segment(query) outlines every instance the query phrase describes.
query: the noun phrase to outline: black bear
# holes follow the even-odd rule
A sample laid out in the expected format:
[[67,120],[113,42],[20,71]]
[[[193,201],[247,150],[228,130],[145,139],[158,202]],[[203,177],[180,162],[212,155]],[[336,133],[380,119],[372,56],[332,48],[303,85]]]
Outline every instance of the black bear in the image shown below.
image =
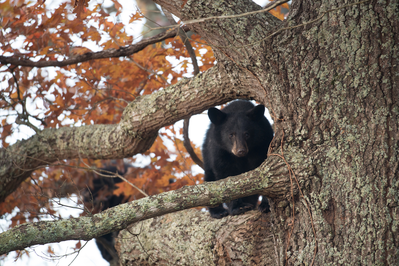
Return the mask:
[[[124,169],[119,169],[113,165],[108,165],[98,171],[100,175],[94,173],[92,184],[91,188],[86,188],[83,193],[83,197],[85,205],[92,213],[97,213],[121,204],[125,203],[130,199],[123,194],[118,195],[113,194],[115,189],[117,189],[117,184],[123,182],[123,180],[114,174],[118,174],[127,178],[128,168],[132,169],[132,166],[128,164],[124,164]],[[97,246],[103,258],[108,261],[112,265],[118,265],[119,258],[115,246],[115,239],[120,231],[112,232],[102,236],[95,238]],[[177,181],[174,178],[169,178],[169,185]]]
[[[230,103],[223,109],[209,108],[208,113],[211,124],[207,132],[203,146],[202,151],[204,163],[205,174],[204,178],[206,182],[216,181],[230,176],[234,176],[257,168],[267,157],[268,148],[273,138],[273,130],[270,124],[264,115],[265,107],[261,105],[254,106],[251,102],[243,100],[238,100]],[[227,202],[228,210],[224,209],[222,204],[216,207],[209,207],[210,215],[214,218],[221,218],[228,215],[237,215],[255,208],[258,201],[259,195],[254,195]],[[265,196],[258,208],[264,212],[269,212],[269,205]]]
[[[94,174],[93,183],[93,188],[86,188],[84,194],[83,192],[85,205],[95,213],[99,212],[126,202],[124,194],[117,196],[112,193],[118,187],[115,185],[123,181],[123,180],[111,173],[116,173],[122,175],[127,172],[128,165],[125,165],[125,169],[121,171],[118,170],[116,166],[107,166],[100,169],[101,175]],[[119,232],[113,232],[96,238],[96,244],[103,258],[109,262],[115,261],[115,264],[119,259],[114,245],[115,243],[115,239]]]

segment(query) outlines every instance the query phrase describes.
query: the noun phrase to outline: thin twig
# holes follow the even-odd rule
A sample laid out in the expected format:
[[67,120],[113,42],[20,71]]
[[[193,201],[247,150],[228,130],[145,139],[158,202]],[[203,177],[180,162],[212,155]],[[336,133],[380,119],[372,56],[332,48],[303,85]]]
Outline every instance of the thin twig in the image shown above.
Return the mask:
[[166,79],[166,78],[159,74],[153,71],[142,66],[137,62],[130,56],[129,55],[129,60],[135,64],[141,69],[147,72],[159,77],[168,85],[170,85],[170,84]]
[[[191,145],[191,142],[189,138],[188,127],[189,129],[189,119],[191,118],[185,118],[183,124],[183,136],[184,140],[183,142],[184,146],[194,162],[200,167],[204,170],[204,166],[202,161],[201,160],[194,151]],[[185,45],[188,52],[192,61],[194,69],[194,76],[195,76],[200,73],[199,67],[198,64],[195,53],[187,35],[184,31],[179,30],[178,34],[184,44]],[[176,25],[177,24],[172,15],[170,12],[163,8],[162,9],[166,17],[172,25]]]
[[[290,0],[282,0],[274,2],[269,6],[263,9],[244,13],[233,15],[214,16],[203,18],[190,20],[181,22],[182,25],[187,25],[194,24],[216,19],[226,19],[237,18],[251,15],[261,13],[267,12],[275,8],[280,5],[285,3],[289,1]],[[153,28],[154,31],[158,28]]]
[[194,162],[200,167],[204,170],[204,165],[202,161],[197,155],[193,149],[190,142],[188,130],[189,126],[189,118],[185,118],[187,119],[184,119],[183,128],[183,136],[184,140],[183,142],[184,146]]
[[[196,76],[200,71],[198,65],[198,64],[195,53],[187,35],[185,31],[181,30],[179,30],[178,33],[179,36],[186,47],[188,53],[189,53],[194,69],[194,76]],[[163,13],[164,12],[166,18],[167,18],[171,25],[177,25],[177,24],[172,15],[170,12],[163,8],[162,9]]]
[[[311,24],[320,20],[327,14],[331,12],[335,11],[348,7],[356,5],[359,5],[370,1],[371,0],[366,0],[364,1],[358,2],[346,5],[332,9],[322,12],[320,16],[313,20],[296,25],[282,28],[259,40],[248,44],[239,46],[231,45],[227,46],[217,45],[206,43],[194,40],[190,38],[190,40],[201,44],[206,45],[217,48],[244,48],[258,44],[274,36],[283,31],[293,29]],[[227,16],[213,17],[216,18],[228,18],[236,16],[234,15],[230,15],[232,16]],[[251,13],[253,12],[250,12],[246,13],[240,14],[240,16],[253,14]],[[266,11],[270,9],[265,9],[262,11]],[[257,13],[261,13],[258,10]]]
[[[32,124],[30,123],[29,119],[30,115],[27,111],[26,106],[26,100],[21,96],[20,89],[17,77],[15,76],[14,71],[16,67],[12,68],[12,70],[9,66],[8,68],[13,77],[14,81],[16,85],[18,101],[22,106],[22,113],[18,113],[18,115],[15,121],[15,123],[21,125],[25,125],[29,127],[34,130],[36,134],[40,133],[41,130]],[[37,119],[43,123],[40,119],[36,118]]]
[[[83,165],[84,164],[91,170],[98,175],[104,177],[111,178],[118,177],[136,189],[145,196],[147,197],[150,196],[135,185],[119,174],[117,173],[102,169],[98,169],[92,168],[88,165],[82,160]],[[107,173],[107,175],[103,174],[101,173]]]
[[[137,43],[117,49],[108,49],[103,51],[95,52],[90,52],[75,56],[69,58],[62,61],[58,61],[52,60],[48,61],[44,60],[46,59],[35,62],[28,59],[17,58],[13,56],[9,57],[4,56],[0,56],[0,64],[11,64],[17,66],[26,66],[42,68],[43,67],[56,66],[60,67],[84,62],[95,59],[111,58],[131,55],[140,51],[147,47],[149,45],[163,41],[167,39],[175,36],[180,29],[185,31],[189,31],[189,28],[186,26],[181,27],[175,26],[174,29],[156,35],[152,37],[147,38]],[[166,28],[171,28],[169,27],[163,27]]]
[[[125,178],[121,175],[117,173],[109,171],[102,169],[95,169],[91,168],[90,170],[91,170],[98,175],[104,177],[118,177],[129,184],[130,185],[136,189],[145,196],[148,197],[149,195],[132,183]],[[109,174],[107,175],[103,174],[99,173],[102,172]],[[109,175],[110,173],[112,176]],[[99,172],[97,170],[101,171]]]

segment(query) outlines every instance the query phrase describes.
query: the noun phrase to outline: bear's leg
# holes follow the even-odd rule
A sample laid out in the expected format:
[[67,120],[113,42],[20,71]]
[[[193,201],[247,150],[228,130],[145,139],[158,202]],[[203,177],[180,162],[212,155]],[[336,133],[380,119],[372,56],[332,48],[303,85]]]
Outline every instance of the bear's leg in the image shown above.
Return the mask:
[[264,212],[262,213],[266,213],[270,212],[270,206],[268,202],[268,199],[264,196],[262,196],[262,200],[259,206],[258,207],[259,211]]
[[234,200],[227,204],[228,205],[229,213],[232,215],[236,215],[255,209],[256,205],[258,201],[259,196],[257,195],[253,195],[251,196],[250,196]]
[[222,218],[228,215],[230,213],[225,209],[223,208],[223,204],[218,205],[220,206],[214,207],[208,207],[211,217],[218,219]]

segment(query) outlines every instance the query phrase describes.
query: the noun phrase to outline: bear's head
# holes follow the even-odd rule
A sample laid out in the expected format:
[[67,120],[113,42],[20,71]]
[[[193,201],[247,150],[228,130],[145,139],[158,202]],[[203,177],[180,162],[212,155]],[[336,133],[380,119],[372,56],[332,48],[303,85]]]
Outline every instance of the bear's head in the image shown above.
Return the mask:
[[261,105],[254,106],[251,102],[246,102],[247,104],[243,105],[242,102],[237,101],[237,104],[232,103],[222,110],[215,108],[210,108],[208,111],[208,115],[210,120],[214,126],[216,137],[218,142],[217,145],[221,146],[223,149],[228,151],[238,157],[245,157],[252,151],[257,149],[256,145],[261,142],[263,128],[260,124],[264,123],[263,119],[266,119],[264,115],[265,107]]

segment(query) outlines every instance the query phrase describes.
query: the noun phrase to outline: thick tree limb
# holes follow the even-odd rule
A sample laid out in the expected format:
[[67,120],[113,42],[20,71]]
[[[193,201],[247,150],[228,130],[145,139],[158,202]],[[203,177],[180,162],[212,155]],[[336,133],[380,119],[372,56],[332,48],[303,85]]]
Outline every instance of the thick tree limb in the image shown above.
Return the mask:
[[183,26],[183,27],[170,30],[145,39],[135,44],[124,47],[117,49],[108,49],[103,51],[97,52],[90,52],[80,55],[75,56],[61,61],[42,61],[34,62],[30,60],[26,59],[17,58],[13,56],[9,57],[4,56],[0,56],[0,63],[5,64],[10,64],[18,66],[25,66],[42,68],[43,67],[56,66],[60,67],[84,62],[91,60],[97,59],[118,57],[131,55],[140,51],[147,47],[149,45],[163,41],[169,38],[175,37],[178,33],[178,30],[189,31],[188,26]]
[[205,265],[209,266],[232,265],[233,260],[235,265],[284,265],[285,252],[285,242],[279,241],[273,219],[274,213],[265,214],[255,210],[236,216],[228,216],[221,219],[212,219],[208,213],[193,209],[180,212],[172,213],[137,223],[119,233],[115,246],[120,256],[120,265],[128,266],[139,265]]
[[[254,80],[241,76],[244,81],[240,86],[233,87],[221,67],[215,67],[192,79],[183,79],[178,83],[154,94],[138,98],[126,107],[124,114],[119,124],[113,125],[91,125],[79,127],[68,127],[57,129],[46,129],[26,140],[19,141],[5,149],[0,149],[0,201],[15,190],[23,180],[27,178],[33,170],[52,163],[58,160],[77,158],[106,159],[125,158],[146,151],[152,144],[160,128],[172,124],[193,114],[202,112],[208,108],[237,98],[248,98],[250,93],[247,89]],[[237,76],[243,75],[236,71]]]
[[[290,196],[288,169],[285,162],[278,157],[272,156],[257,169],[234,177],[198,185],[184,187],[177,190],[168,192],[134,201],[111,208],[101,213],[88,217],[72,218],[67,220],[53,221],[45,221],[20,225],[0,234],[0,254],[22,249],[33,245],[57,242],[67,240],[87,240],[115,231],[123,230],[130,224],[169,213],[200,206],[215,205],[245,196],[256,194],[263,194],[269,197],[285,198]],[[313,167],[303,158],[295,164],[298,176],[309,176]],[[293,154],[297,159],[299,154]],[[289,153],[285,155],[289,157]]]

